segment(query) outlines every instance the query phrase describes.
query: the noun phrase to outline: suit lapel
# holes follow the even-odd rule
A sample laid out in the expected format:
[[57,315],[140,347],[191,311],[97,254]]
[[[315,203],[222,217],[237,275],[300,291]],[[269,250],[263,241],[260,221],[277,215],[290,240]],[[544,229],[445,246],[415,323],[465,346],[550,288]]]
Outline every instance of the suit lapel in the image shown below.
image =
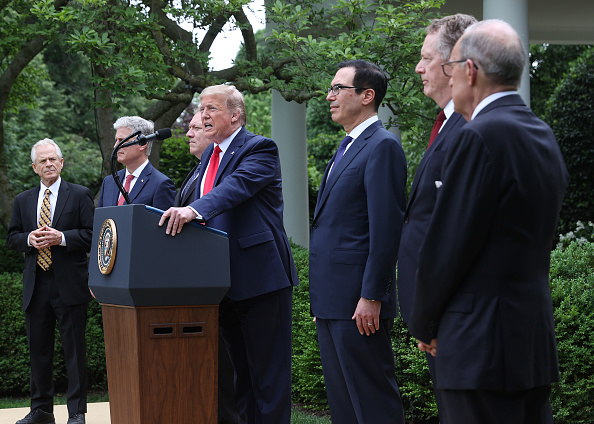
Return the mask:
[[[196,182],[199,178],[198,176],[186,190],[184,194],[180,199],[180,206],[185,204],[186,200],[193,197],[195,192]],[[200,166],[199,162],[191,171],[186,177],[181,187],[181,193],[186,186],[196,170]]]
[[29,196],[27,200],[27,211],[31,211],[30,218],[30,228],[38,228],[37,213],[37,205],[39,196],[40,186],[39,184],[36,189],[31,191]]
[[149,181],[153,168],[152,164],[149,161],[137,179],[130,193],[129,192],[130,201],[133,202],[139,194],[146,183]]
[[218,168],[216,178],[215,176],[214,186],[218,185],[221,177],[225,169],[233,158],[239,148],[240,149],[244,144],[246,140],[247,131],[243,126],[234,138],[225,152],[221,161]]
[[408,205],[407,206],[407,212],[410,207],[415,197],[419,182],[425,170],[427,164],[432,154],[436,151],[441,150],[441,146],[446,137],[451,130],[453,128],[457,125],[460,119],[463,119],[462,115],[455,113],[450,116],[445,125],[424,155],[417,168],[410,192]]
[[314,214],[314,219],[325,202],[328,197],[330,192],[342,173],[347,167],[367,144],[370,137],[374,134],[377,129],[381,127],[381,122],[377,121],[371,125],[359,136],[354,140],[337,165],[333,167],[328,177],[328,175],[337,153],[335,153],[328,165],[324,174],[319,193]]
[[69,194],[70,194],[69,185],[66,181],[62,180],[58,192],[57,202],[52,220],[52,227],[55,228],[57,227],[57,224],[60,218],[65,205],[68,200]]

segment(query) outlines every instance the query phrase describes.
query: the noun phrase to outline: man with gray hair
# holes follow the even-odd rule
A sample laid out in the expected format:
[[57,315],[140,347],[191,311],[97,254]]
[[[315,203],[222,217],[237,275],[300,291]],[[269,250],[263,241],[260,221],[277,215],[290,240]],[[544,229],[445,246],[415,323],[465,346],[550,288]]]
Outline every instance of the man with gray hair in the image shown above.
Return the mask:
[[549,286],[550,251],[568,178],[566,167],[551,129],[534,115],[522,100],[517,91],[527,58],[521,39],[513,28],[503,21],[487,20],[469,27],[454,47],[449,61],[442,64],[444,74],[449,76],[455,108],[468,122],[451,141],[445,156],[440,180],[435,182],[437,189],[436,203],[420,252],[414,299],[409,325],[411,334],[419,340],[419,348],[436,357],[436,384],[442,400],[442,412],[449,423],[514,423],[553,424],[549,395],[552,382],[558,381],[558,364],[552,305]]
[[68,376],[67,407],[69,414],[68,424],[84,424],[87,407],[87,378],[85,333],[87,318],[87,305],[91,298],[88,286],[87,254],[90,250],[93,226],[94,204],[88,188],[64,181],[60,176],[64,163],[61,150],[55,142],[45,138],[34,145],[31,152],[33,171],[41,177],[39,185],[16,196],[6,239],[8,247],[25,255],[25,265],[23,275],[23,309],[25,313],[31,368],[30,384],[31,396],[31,412],[16,424],[54,424],[53,405],[54,395],[53,372],[54,341],[55,327],[57,321],[64,352],[64,359]]
[[[165,210],[173,205],[176,192],[174,184],[171,179],[153,167],[148,158],[152,148],[152,140],[144,145],[135,145],[119,149],[117,156],[118,162],[122,163],[127,168],[118,172],[118,178],[128,193],[132,204],[143,204]],[[114,127],[116,134],[114,147],[131,134],[140,131],[142,135],[150,135],[155,131],[153,122],[137,116],[120,117],[115,123]],[[103,182],[98,202],[98,207],[122,205],[125,201],[111,175],[107,175]]]
[[[442,72],[441,64],[449,59],[451,51],[467,27],[478,21],[470,15],[457,14],[433,20],[426,30],[426,36],[421,51],[421,58],[415,69],[422,81],[424,94],[434,100],[441,110],[435,123],[427,149],[417,169],[411,188],[403,225],[398,258],[398,301],[401,315],[405,323],[409,322],[413,299],[415,281],[419,259],[419,249],[425,237],[426,232],[435,204],[437,189],[435,182],[441,180],[441,168],[444,156],[453,134],[466,123],[462,116],[455,112],[449,80]],[[427,353],[427,359],[432,380],[435,388],[435,359]],[[441,411],[439,393],[435,390],[438,412]],[[440,424],[446,424],[445,419],[440,415]]]

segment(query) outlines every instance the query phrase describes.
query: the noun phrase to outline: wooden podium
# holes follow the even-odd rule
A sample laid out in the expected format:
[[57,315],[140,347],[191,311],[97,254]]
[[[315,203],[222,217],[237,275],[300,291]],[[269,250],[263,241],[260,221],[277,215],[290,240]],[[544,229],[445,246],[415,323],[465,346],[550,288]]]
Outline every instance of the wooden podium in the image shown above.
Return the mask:
[[200,225],[186,224],[182,232],[174,237],[165,235],[165,227],[158,227],[161,211],[141,204],[96,209],[89,272],[89,286],[102,306],[111,418],[111,424],[213,424],[217,424],[218,344],[218,305],[229,288],[228,240],[225,233]]

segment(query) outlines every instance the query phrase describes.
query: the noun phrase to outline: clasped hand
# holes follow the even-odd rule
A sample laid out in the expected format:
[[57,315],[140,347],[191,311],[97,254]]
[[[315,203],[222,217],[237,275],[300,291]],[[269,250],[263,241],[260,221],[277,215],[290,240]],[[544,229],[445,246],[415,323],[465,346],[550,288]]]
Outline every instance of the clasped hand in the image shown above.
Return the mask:
[[33,231],[29,235],[29,242],[31,246],[37,249],[41,249],[56,245],[60,245],[62,242],[62,234],[61,232],[46,225]]

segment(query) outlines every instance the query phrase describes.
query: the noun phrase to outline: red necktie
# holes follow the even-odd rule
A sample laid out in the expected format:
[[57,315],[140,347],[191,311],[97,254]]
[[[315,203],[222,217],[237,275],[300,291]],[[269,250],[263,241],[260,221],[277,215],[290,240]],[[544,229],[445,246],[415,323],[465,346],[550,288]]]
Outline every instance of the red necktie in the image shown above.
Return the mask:
[[442,125],[446,118],[443,110],[441,110],[437,117],[430,136],[429,144],[428,144],[427,148],[428,150],[434,140],[437,136]]
[[[129,193],[130,189],[131,182],[134,178],[134,176],[133,174],[129,174],[126,178],[124,188],[127,193]],[[123,205],[125,200],[124,197],[120,194],[118,202],[118,206]]]
[[211,157],[204,184],[203,189],[203,195],[205,195],[212,190],[219,165],[219,154],[221,151],[220,147],[217,145],[214,149],[213,155]]

